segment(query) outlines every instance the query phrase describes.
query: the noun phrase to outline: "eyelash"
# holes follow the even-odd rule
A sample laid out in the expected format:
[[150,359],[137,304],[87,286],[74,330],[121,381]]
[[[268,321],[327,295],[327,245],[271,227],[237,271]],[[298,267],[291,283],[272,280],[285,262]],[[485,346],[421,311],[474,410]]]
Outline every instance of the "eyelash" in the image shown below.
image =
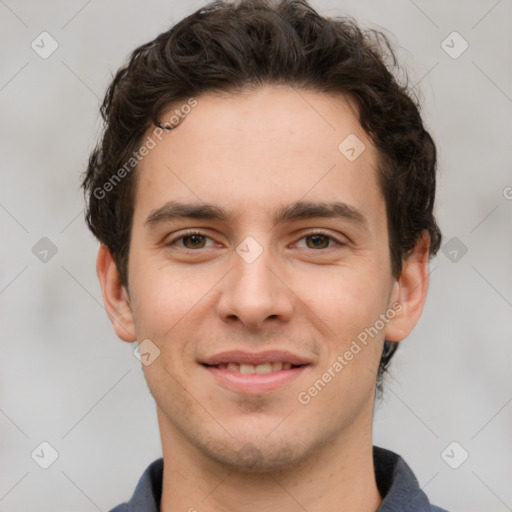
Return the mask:
[[[342,246],[346,244],[337,239],[327,232],[320,230],[316,230],[305,234],[298,240],[301,240],[310,236],[319,235],[324,236],[330,240],[335,242],[335,245]],[[173,246],[177,241],[181,240],[186,237],[194,235],[199,235],[210,239],[212,238],[197,230],[188,230],[178,237],[170,241],[166,246]],[[191,249],[184,247],[179,247],[185,251],[196,252],[204,248],[195,249]],[[328,249],[333,248],[330,246],[322,249]],[[310,250],[315,250],[314,248]]]

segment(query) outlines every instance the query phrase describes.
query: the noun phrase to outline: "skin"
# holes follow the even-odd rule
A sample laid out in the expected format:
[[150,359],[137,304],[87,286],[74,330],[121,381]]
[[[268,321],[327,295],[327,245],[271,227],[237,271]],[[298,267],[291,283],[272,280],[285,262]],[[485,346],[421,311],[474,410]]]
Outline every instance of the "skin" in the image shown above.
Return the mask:
[[[165,464],[161,510],[243,511],[312,511],[339,510],[376,511],[382,500],[375,481],[372,453],[372,422],[377,369],[385,338],[399,342],[409,334],[421,315],[428,287],[428,235],[420,239],[397,280],[391,273],[385,201],[377,182],[377,152],[358,122],[355,109],[343,96],[266,86],[237,96],[205,94],[197,97],[198,104],[177,128],[167,133],[139,165],[128,271],[129,291],[121,285],[117,268],[106,246],[100,246],[97,269],[106,308],[118,336],[127,343],[148,338],[160,349],[160,356],[142,369],[156,403]],[[271,392],[248,396],[221,387],[198,362],[223,350],[251,350],[284,349],[308,358],[312,363],[295,380]],[[349,219],[312,218],[275,224],[273,210],[299,200],[319,202],[341,201],[360,211],[366,219],[366,228]],[[327,371],[364,329],[370,327],[398,301],[403,309],[307,404],[301,404],[296,398]],[[171,199],[218,205],[233,214],[225,221],[181,219],[148,226],[147,217]],[[356,134],[367,149],[351,163],[337,148],[349,134]],[[235,250],[248,235],[256,239],[263,251],[256,260],[248,264]],[[207,238],[179,239],[190,227],[198,230]],[[324,230],[328,238],[310,236]]]

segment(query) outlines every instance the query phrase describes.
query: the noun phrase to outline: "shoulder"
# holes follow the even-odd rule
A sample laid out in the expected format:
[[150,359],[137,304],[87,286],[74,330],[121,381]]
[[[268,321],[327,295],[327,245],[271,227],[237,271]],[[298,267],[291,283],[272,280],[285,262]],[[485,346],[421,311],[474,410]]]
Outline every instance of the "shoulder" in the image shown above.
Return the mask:
[[420,487],[418,482],[412,470],[401,456],[389,450],[374,445],[373,450],[374,466],[376,481],[378,488],[383,500],[377,512],[396,512],[400,511],[415,512],[447,512],[449,511],[431,504],[427,496]]
[[146,469],[139,480],[131,498],[128,502],[121,503],[108,512],[158,512],[162,489],[163,465],[163,457],[151,463]]

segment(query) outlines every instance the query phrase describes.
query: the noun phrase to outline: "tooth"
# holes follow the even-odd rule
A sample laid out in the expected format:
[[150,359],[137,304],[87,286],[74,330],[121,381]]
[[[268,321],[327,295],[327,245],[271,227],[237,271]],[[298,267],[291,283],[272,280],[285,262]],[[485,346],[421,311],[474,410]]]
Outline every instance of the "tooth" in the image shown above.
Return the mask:
[[241,374],[253,374],[255,373],[255,369],[254,365],[244,364],[240,364],[240,370],[239,370]]
[[255,373],[262,374],[264,374],[269,373],[273,371],[272,364],[270,363],[266,363],[264,364],[260,364],[255,367]]
[[244,374],[265,374],[273,372],[277,372],[283,370],[288,370],[292,367],[291,363],[276,361],[277,362],[266,363],[257,365],[245,364],[240,364],[231,362],[229,363],[221,363],[217,365],[217,368],[222,369],[226,369],[233,372]]
[[283,363],[281,362],[273,362],[272,365],[272,371],[274,372],[281,371],[283,368]]

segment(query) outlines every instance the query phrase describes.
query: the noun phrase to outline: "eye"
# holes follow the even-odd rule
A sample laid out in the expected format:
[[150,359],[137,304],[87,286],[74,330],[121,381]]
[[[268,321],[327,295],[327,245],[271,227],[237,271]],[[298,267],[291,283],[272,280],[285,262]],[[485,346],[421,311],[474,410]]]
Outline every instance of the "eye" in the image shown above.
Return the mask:
[[[181,248],[192,251],[206,248],[206,240],[212,240],[211,238],[198,231],[191,230],[186,232],[180,236],[175,238],[168,243],[167,246],[177,245]],[[314,231],[304,235],[298,240],[306,240],[306,249],[327,249],[334,245],[344,246],[345,244],[328,233],[323,231]]]
[[[332,241],[336,245],[345,245],[341,241],[333,237],[328,233],[321,231],[317,231],[305,234],[300,240],[306,240],[306,244],[307,248],[312,249],[326,249],[333,245]],[[310,243],[307,243],[309,239]]]
[[197,231],[187,231],[186,233],[172,240],[166,245],[170,246],[175,245],[177,241],[181,241],[184,243],[179,247],[189,250],[201,249],[205,248],[205,240],[211,238]]

